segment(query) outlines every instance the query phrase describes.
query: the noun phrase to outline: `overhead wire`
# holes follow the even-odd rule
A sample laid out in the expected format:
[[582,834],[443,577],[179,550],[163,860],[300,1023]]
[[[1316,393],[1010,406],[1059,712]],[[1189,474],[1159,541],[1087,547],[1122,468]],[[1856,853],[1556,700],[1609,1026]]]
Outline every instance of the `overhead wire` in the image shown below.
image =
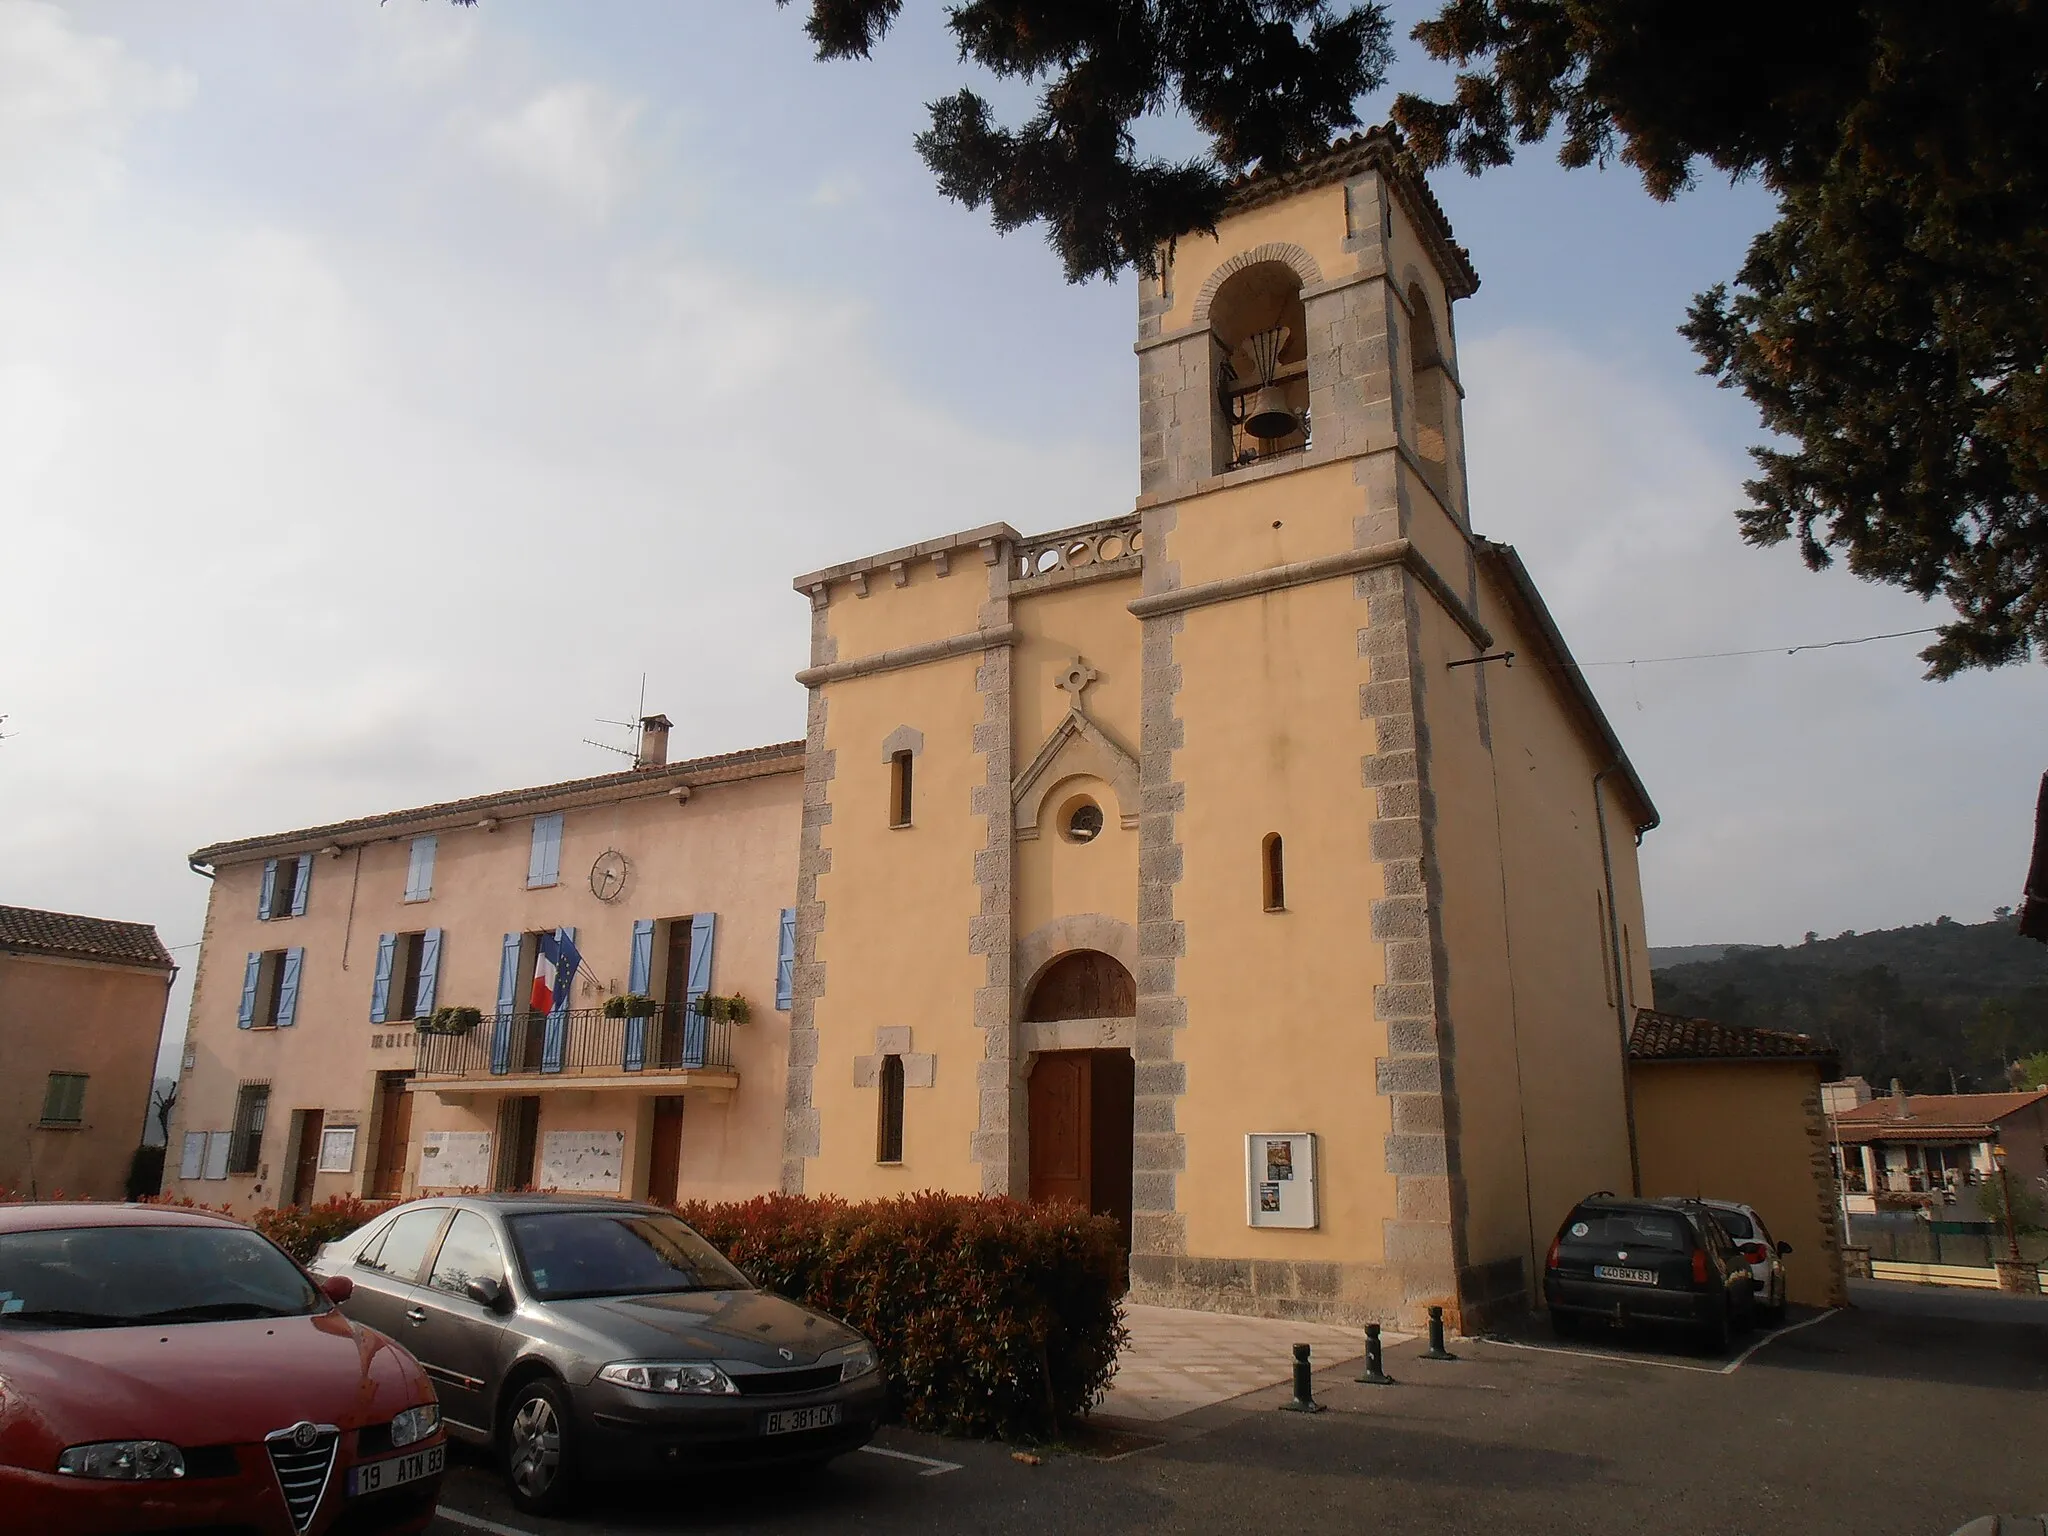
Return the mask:
[[1719,659],[1774,654],[1795,654],[1802,651],[1826,649],[1861,644],[1881,640],[1938,633],[1937,627],[1916,629],[1787,646],[1776,646],[1658,657],[1587,661],[1577,663],[1580,667],[1631,666],[1709,659]]

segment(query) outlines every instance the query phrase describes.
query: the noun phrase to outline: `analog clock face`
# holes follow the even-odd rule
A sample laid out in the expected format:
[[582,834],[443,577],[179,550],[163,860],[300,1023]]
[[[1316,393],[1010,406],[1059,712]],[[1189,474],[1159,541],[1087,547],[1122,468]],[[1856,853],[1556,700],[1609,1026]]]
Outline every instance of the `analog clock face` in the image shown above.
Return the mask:
[[598,857],[591,867],[589,881],[592,891],[601,901],[610,902],[617,900],[624,892],[629,874],[629,865],[625,856],[617,850],[608,849]]

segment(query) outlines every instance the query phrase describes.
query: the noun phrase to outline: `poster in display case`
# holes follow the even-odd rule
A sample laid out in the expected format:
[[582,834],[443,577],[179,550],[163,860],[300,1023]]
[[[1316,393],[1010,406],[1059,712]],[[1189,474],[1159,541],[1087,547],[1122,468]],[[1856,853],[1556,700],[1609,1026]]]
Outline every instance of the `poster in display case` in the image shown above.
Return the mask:
[[1246,1139],[1247,1223],[1254,1227],[1312,1229],[1319,1225],[1316,1184],[1316,1139],[1313,1132],[1270,1132],[1249,1134]]

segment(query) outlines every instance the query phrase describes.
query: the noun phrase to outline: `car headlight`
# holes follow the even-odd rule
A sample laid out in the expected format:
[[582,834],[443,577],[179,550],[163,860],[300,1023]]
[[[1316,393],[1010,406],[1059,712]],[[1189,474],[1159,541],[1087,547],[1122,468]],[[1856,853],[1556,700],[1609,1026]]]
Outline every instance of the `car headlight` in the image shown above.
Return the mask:
[[737,1390],[728,1376],[716,1366],[700,1362],[616,1362],[605,1366],[597,1373],[600,1380],[634,1390],[653,1393],[727,1395],[736,1394]]
[[393,1448],[401,1448],[417,1442],[431,1435],[438,1428],[439,1416],[437,1404],[430,1403],[404,1410],[393,1418],[389,1425],[390,1442]]
[[57,1469],[60,1474],[103,1480],[153,1480],[183,1478],[186,1471],[184,1459],[178,1447],[167,1442],[152,1440],[126,1440],[86,1444],[66,1448],[58,1458]]
[[872,1348],[864,1343],[853,1347],[844,1356],[841,1371],[841,1382],[851,1381],[872,1373],[878,1369],[878,1360]]

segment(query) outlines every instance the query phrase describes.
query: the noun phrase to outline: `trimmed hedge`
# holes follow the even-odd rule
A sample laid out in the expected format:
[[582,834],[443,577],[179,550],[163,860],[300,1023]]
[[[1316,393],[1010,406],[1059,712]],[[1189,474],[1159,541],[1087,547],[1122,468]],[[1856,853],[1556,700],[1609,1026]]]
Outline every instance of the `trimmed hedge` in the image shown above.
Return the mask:
[[766,1196],[742,1203],[680,1205],[677,1213],[762,1285],[849,1323],[876,1342],[894,1413],[913,1427],[963,1435],[1044,1438],[1100,1401],[1128,1335],[1123,1321],[1124,1263],[1116,1222],[1066,1206],[1030,1206],[1010,1200],[928,1193],[855,1205],[833,1197]]

